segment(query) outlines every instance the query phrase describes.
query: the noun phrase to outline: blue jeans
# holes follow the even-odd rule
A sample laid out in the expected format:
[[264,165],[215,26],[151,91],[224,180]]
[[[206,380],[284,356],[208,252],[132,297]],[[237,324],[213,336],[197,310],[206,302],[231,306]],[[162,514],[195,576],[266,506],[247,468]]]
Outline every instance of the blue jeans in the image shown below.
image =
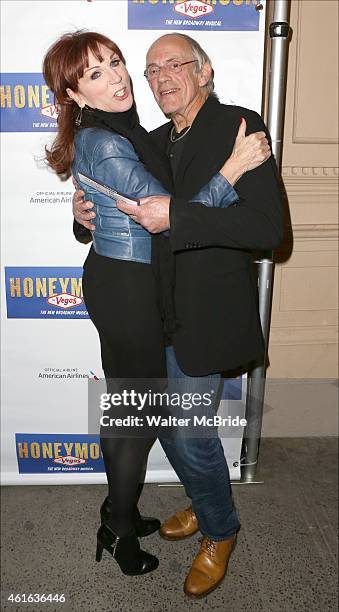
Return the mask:
[[[237,532],[240,525],[233,503],[230,483],[229,472],[222,445],[216,429],[201,437],[189,433],[185,427],[177,427],[173,436],[161,436],[159,440],[171,464],[184,486],[187,494],[192,500],[192,505],[197,517],[201,533],[216,541],[227,539]],[[221,375],[217,374],[200,377],[191,377],[184,374],[177,363],[173,347],[167,347],[166,351],[167,369],[170,390],[182,393],[204,393],[209,389],[217,397],[221,382]],[[216,413],[219,401],[216,399],[215,405],[209,408],[204,407],[198,409],[200,415],[204,414],[210,416]],[[188,410],[186,416],[190,416]]]

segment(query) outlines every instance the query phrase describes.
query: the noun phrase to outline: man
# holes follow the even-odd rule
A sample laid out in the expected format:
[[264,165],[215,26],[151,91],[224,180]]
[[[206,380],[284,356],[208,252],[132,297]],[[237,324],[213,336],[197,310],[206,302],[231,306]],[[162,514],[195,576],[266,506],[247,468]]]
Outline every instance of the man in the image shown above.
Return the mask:
[[[145,74],[156,101],[170,121],[152,132],[154,140],[169,156],[174,177],[175,193],[168,206],[166,198],[145,198],[139,208],[118,202],[118,207],[154,234],[170,229],[169,242],[174,255],[176,271],[174,297],[178,327],[172,338],[173,346],[167,349],[168,378],[182,378],[189,389],[194,376],[209,382],[220,377],[220,372],[261,360],[265,351],[258,312],[256,287],[252,277],[252,249],[275,249],[282,240],[283,226],[279,185],[275,165],[272,159],[242,177],[236,184],[239,200],[237,205],[226,208],[208,208],[199,203],[189,204],[189,200],[219,169],[231,152],[240,122],[244,117],[249,132],[266,129],[258,114],[243,108],[221,105],[213,93],[213,70],[208,56],[193,39],[181,34],[167,34],[155,41],[147,53]],[[192,597],[203,597],[217,587],[224,577],[240,524],[233,507],[228,469],[219,437],[204,438],[178,436],[173,439],[160,439],[165,451],[192,500],[192,507],[178,512],[161,526],[160,534],[168,540],[178,540],[194,534],[200,529],[204,538],[185,582],[185,593]],[[75,206],[77,220],[86,224],[92,215],[82,213],[83,208]]]

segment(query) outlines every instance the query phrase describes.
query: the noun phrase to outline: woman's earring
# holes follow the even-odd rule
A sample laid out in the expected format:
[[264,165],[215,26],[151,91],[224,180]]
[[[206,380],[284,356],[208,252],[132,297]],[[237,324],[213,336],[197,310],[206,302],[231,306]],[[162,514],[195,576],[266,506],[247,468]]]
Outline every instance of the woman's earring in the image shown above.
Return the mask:
[[81,107],[80,106],[80,110],[75,120],[75,123],[76,127],[80,127],[81,126],[82,116],[83,108]]

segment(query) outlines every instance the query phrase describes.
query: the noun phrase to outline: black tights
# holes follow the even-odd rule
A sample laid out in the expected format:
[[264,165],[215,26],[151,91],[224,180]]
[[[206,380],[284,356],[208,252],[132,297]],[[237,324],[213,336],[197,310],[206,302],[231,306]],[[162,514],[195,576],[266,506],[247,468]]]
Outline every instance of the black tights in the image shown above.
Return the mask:
[[[125,378],[128,386],[131,379],[148,379],[152,377],[162,378],[166,376],[165,359],[161,323],[157,307],[154,278],[150,265],[112,259],[100,256],[91,249],[84,268],[83,287],[85,301],[89,314],[99,333],[101,348],[102,364],[106,379]],[[112,513],[109,523],[116,535],[123,536],[133,533],[133,514],[140,490],[139,485],[145,461],[152,442],[148,437],[101,437],[101,446],[108,483],[108,495],[112,503]],[[113,407],[109,412],[116,417],[126,416],[119,410]]]
[[120,536],[130,535],[134,531],[133,518],[140,491],[139,481],[149,446],[149,442],[142,438],[129,438],[125,439],[121,438],[105,438],[101,437],[101,447],[104,460],[108,483],[108,496],[113,503],[109,523],[115,533]]

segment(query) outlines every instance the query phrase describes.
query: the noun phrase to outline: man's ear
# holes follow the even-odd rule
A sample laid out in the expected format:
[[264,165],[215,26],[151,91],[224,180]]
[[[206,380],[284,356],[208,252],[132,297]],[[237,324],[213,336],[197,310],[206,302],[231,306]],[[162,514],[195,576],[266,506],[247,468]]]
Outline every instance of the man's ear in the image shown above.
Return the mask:
[[75,101],[77,105],[81,108],[84,106],[79,95],[69,88],[67,88],[66,91],[67,95],[74,101]]
[[200,87],[202,87],[206,86],[212,74],[212,68],[210,63],[206,62],[203,66],[199,74],[199,83]]

